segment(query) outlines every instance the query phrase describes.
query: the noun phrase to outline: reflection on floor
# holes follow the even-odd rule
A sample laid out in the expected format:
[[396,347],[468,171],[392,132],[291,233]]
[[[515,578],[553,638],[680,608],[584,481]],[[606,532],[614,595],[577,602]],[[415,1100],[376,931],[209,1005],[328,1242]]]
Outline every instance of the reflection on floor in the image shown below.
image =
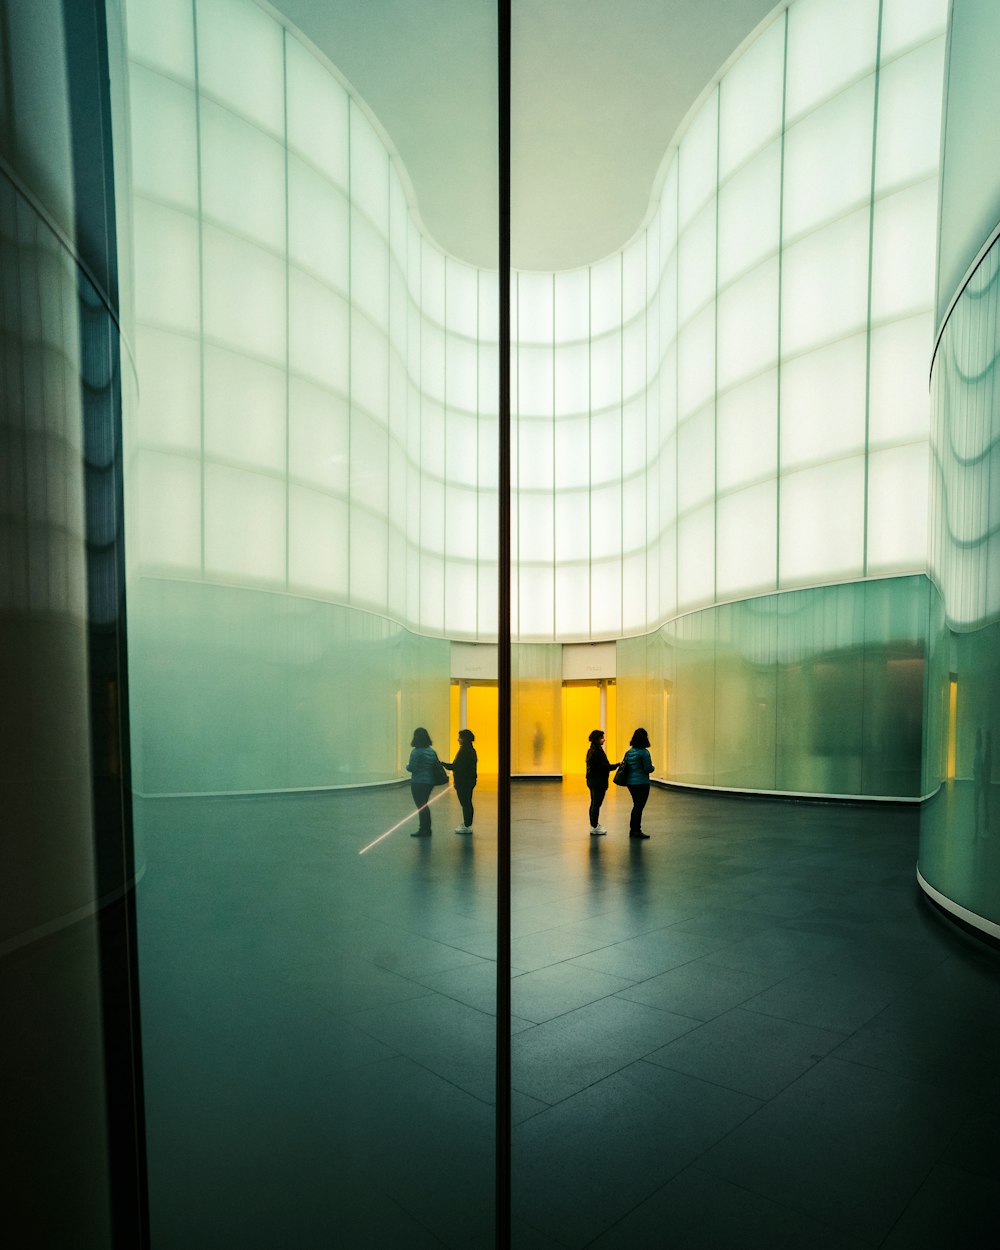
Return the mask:
[[[785,804],[653,791],[644,821],[650,842],[627,839],[628,795],[611,790],[603,814],[610,835],[591,840],[581,784],[516,783],[512,890],[515,1246],[695,1250],[976,1246],[995,1245],[995,1181],[1000,1165],[1000,960],[953,930],[920,900],[914,882],[917,814],[911,810]],[[453,793],[437,791],[432,839],[410,839],[414,819],[360,857],[358,851],[408,813],[409,790],[249,799],[144,801],[136,813],[148,865],[139,898],[140,957],[154,1250],[310,1250],[314,1247],[486,1247],[492,1245],[495,884],[495,793],[482,783],[473,838],[453,835],[460,813]]]

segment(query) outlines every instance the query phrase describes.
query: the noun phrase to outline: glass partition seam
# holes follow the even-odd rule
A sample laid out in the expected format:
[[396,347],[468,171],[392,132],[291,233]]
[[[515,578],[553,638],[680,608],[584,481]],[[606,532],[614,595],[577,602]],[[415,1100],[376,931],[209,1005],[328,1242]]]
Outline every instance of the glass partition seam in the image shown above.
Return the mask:
[[[780,138],[779,169],[777,279],[777,347],[775,413],[776,430],[775,435],[775,572],[774,585],[776,590],[781,587],[782,483],[781,461],[783,374],[783,312],[784,292],[783,269],[784,239],[785,177],[788,76],[788,7],[783,15],[781,134]],[[778,765],[776,740],[775,747],[775,777]]]
[[206,438],[205,419],[206,397],[205,370],[206,361],[205,322],[204,209],[199,40],[198,0],[191,0],[195,123],[196,193],[198,219],[197,240],[198,270],[199,436],[199,528],[200,578],[206,580]]
[[498,167],[499,350],[498,631],[498,748],[497,859],[496,1112],[496,1244],[502,1250],[511,1245],[511,730],[511,549],[510,530],[511,508],[510,414],[511,294],[510,267],[511,203],[511,0],[497,0],[498,51]]
[[881,72],[880,62],[884,0],[878,0],[872,121],[871,165],[870,175],[868,263],[866,306],[866,340],[864,434],[863,528],[862,575],[867,576],[869,562],[870,472],[871,373],[872,343],[872,312],[876,187],[876,169],[878,137],[879,96]]
[[291,408],[291,303],[289,179],[288,79],[287,28],[281,25],[282,68],[284,233],[284,314],[285,320],[284,401],[285,405],[284,422],[284,490],[285,512],[284,579],[286,591],[290,587],[291,541],[291,469],[290,446]]
[[719,437],[719,239],[720,146],[721,142],[722,98],[722,80],[716,88],[717,101],[716,108],[715,200],[714,261],[715,283],[715,297],[713,301],[713,324],[714,346],[713,373],[713,501],[714,519],[713,564],[713,601],[718,602],[719,500],[718,449]]

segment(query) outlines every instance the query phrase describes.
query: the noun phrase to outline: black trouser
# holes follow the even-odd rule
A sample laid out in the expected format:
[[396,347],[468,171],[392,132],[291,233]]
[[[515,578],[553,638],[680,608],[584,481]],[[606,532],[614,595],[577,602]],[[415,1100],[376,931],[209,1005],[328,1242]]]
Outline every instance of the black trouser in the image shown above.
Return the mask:
[[591,799],[589,811],[589,815],[591,828],[595,828],[598,825],[600,809],[607,792],[608,787],[606,782],[602,785],[588,783]]
[[466,786],[455,783],[455,791],[462,808],[464,826],[471,829],[474,817],[474,810],[472,801],[472,797],[474,786]]
[[633,801],[633,805],[630,817],[630,833],[636,833],[641,832],[641,821],[642,813],[649,796],[650,787],[648,783],[643,785],[629,785],[628,789]]
[[411,792],[414,803],[418,810],[420,832],[431,833],[431,817],[429,809],[426,805],[433,789],[433,784],[411,782]]

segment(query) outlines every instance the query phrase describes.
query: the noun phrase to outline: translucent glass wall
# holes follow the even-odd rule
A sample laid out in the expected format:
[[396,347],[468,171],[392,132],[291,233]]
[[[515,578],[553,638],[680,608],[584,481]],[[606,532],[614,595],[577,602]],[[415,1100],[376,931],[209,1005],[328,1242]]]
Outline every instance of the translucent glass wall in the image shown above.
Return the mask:
[[923,576],[811,589],[768,596],[693,612],[664,625],[655,635],[618,643],[619,722],[623,739],[640,723],[649,729],[658,778],[690,784],[726,788],[812,794],[917,798],[921,795],[922,731],[931,588]]
[[1000,564],[997,519],[1000,503],[1000,410],[997,387],[1000,350],[1000,243],[994,243],[961,293],[942,332],[934,361],[932,445],[934,472],[931,499],[931,574],[940,593],[934,643],[936,658],[928,693],[927,787],[936,797],[922,810],[920,868],[924,880],[945,899],[1000,933],[1000,860],[995,846],[1000,815],[993,779],[993,744],[1000,741]]
[[[770,590],[922,569],[926,553],[927,400],[922,383],[930,341],[945,0],[798,0],[770,24],[708,93],[668,160],[649,223],[623,251],[580,271],[515,275],[514,633],[525,643],[638,635],[683,610]],[[130,5],[140,361],[144,386],[132,466],[135,567],[142,575],[264,588],[377,611],[420,633],[472,639],[496,636],[496,280],[445,255],[417,226],[390,143],[332,67],[250,0],[198,0],[197,40],[188,0]]]

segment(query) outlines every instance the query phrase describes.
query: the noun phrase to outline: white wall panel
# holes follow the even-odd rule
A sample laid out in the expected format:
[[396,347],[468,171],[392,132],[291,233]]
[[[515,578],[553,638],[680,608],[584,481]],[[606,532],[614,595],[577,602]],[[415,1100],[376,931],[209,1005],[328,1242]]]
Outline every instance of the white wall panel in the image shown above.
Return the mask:
[[211,577],[253,584],[283,583],[285,579],[286,531],[286,486],[282,477],[269,477],[256,473],[209,463],[204,466],[204,544],[206,573]]
[[785,19],[783,14],[778,16],[728,71],[720,87],[719,152],[719,178],[724,181],[754,154],[777,137],[781,133],[784,86]]
[[261,9],[238,0],[199,0],[197,7],[197,47],[199,84],[202,91],[210,94],[236,112],[278,136],[284,135],[284,89],[283,34],[281,27]]
[[[348,151],[349,147],[348,97],[344,88],[313,55],[290,35],[287,40],[287,128],[289,149],[297,152],[346,193],[349,187]],[[317,119],[322,119],[322,125],[317,125]]]
[[780,486],[779,587],[862,576],[864,541],[864,458],[859,456],[782,476]]

